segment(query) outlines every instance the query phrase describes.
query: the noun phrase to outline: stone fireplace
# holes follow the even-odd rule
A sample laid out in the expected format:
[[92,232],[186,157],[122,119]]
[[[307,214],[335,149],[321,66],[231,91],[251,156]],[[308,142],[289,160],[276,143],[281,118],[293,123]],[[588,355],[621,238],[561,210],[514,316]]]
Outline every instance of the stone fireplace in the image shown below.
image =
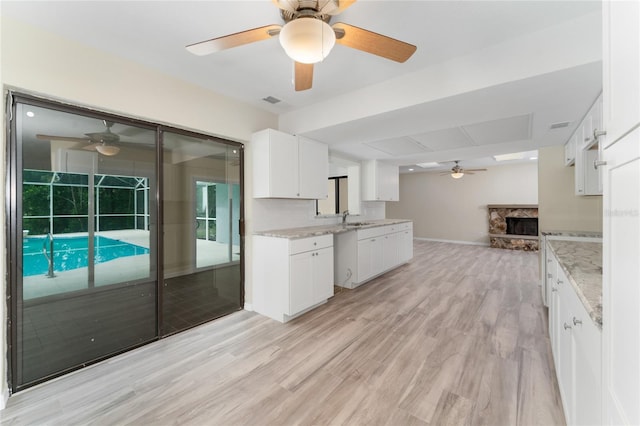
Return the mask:
[[538,205],[488,205],[489,221],[489,234],[491,247],[516,250],[535,251],[539,250],[538,233]]

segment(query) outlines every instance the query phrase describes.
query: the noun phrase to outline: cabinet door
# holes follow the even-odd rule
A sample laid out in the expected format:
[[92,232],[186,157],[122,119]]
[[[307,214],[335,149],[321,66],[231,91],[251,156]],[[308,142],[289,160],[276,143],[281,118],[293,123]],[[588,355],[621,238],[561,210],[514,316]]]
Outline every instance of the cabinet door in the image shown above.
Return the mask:
[[602,425],[602,411],[601,348],[601,333],[587,313],[583,306],[577,306],[573,319],[573,333],[575,345],[575,389],[574,393],[575,413],[575,424],[582,425]]
[[304,252],[290,256],[290,271],[289,294],[289,310],[288,315],[293,315],[315,304],[313,286],[313,263],[315,259],[314,252]]
[[637,129],[603,151],[606,159],[603,206],[603,308],[603,371],[604,405],[603,424],[640,424],[640,320],[640,293],[637,286],[640,281],[640,213],[640,138],[640,129]]
[[572,335],[571,313],[572,311],[572,296],[576,297],[563,272],[559,268],[557,281],[558,285],[558,320],[556,326],[558,348],[557,361],[558,359],[557,372],[558,382],[564,408],[567,424],[574,424],[574,380],[575,374],[574,370],[575,364],[574,353],[574,339]]
[[257,198],[297,198],[298,190],[298,145],[297,138],[291,135],[271,129],[266,129],[252,135],[251,146],[251,151],[253,178],[253,195]]
[[319,142],[301,137],[298,138],[299,180],[300,185],[299,194],[299,198],[312,199],[326,199],[328,196],[327,191],[328,169],[328,146]]
[[370,278],[374,275],[373,259],[374,255],[373,255],[375,243],[375,238],[368,238],[358,241],[357,272],[357,282],[361,282]]
[[397,166],[381,163],[379,163],[379,195],[381,200],[388,201],[399,201],[399,171]]
[[585,195],[601,195],[602,193],[600,189],[600,171],[596,168],[595,163],[598,159],[598,149],[592,149],[584,152],[585,163],[584,166],[584,191]]
[[400,233],[395,232],[385,235],[381,238],[382,242],[383,256],[383,266],[382,270],[388,270],[396,266],[400,263],[399,248],[399,243]]
[[333,254],[333,247],[317,250],[312,256],[313,258],[313,284],[314,304],[323,302],[333,296],[334,261]]
[[399,263],[404,263],[410,260],[413,256],[413,235],[411,230],[405,230],[400,232],[398,244],[399,248]]
[[568,166],[573,165],[575,160],[576,144],[576,137],[574,133],[574,136],[566,143],[564,148],[565,152],[565,165]]
[[585,195],[585,181],[584,177],[585,169],[585,152],[581,149],[577,149],[576,154],[574,172],[575,195],[581,196]]
[[613,143],[619,139],[636,125],[640,116],[640,1],[604,1],[602,3],[603,27],[603,117],[605,124],[604,128],[607,132],[606,143]]

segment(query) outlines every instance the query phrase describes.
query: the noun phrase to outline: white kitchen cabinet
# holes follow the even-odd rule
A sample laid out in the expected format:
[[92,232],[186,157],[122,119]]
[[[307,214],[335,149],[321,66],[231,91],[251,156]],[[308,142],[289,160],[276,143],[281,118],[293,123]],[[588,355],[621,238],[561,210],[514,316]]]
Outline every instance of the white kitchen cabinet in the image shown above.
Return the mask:
[[388,230],[389,232],[381,239],[382,243],[382,250],[383,254],[382,259],[382,270],[388,270],[399,264],[400,257],[399,254],[400,249],[399,245],[400,233],[393,230]]
[[549,328],[554,364],[566,420],[568,425],[602,425],[602,398],[601,394],[602,348],[601,332],[586,310],[562,268],[547,246],[547,256],[551,261],[547,263],[547,271],[551,289],[549,299]]
[[253,168],[253,197],[259,198],[327,199],[328,159],[328,149],[327,145],[306,138],[293,136],[273,129],[265,129],[252,135],[251,147]]
[[588,195],[602,195],[602,171],[595,165],[602,155],[598,143],[599,138],[596,136],[596,132],[602,130],[602,96],[599,96],[594,103],[567,144],[576,144],[575,158],[574,162],[575,168],[574,172],[575,178],[575,194],[579,196]]
[[326,199],[328,196],[327,190],[328,170],[328,145],[306,138],[298,136],[299,182],[299,188],[300,198],[319,199]]
[[383,251],[382,236],[373,236],[359,240],[357,241],[357,268],[355,271],[355,277],[358,282],[364,282],[379,274],[383,269],[382,260],[383,262]]
[[335,274],[334,281],[336,285],[348,288],[354,288],[396,267],[409,261],[413,256],[413,235],[411,222],[404,222],[399,224],[360,229],[336,234],[334,250],[335,266]]
[[404,223],[399,225],[400,230],[399,234],[398,245],[398,252],[399,256],[398,263],[402,264],[408,262],[413,256],[413,231],[412,222]]
[[607,133],[601,142],[604,148],[604,162],[603,242],[603,424],[640,424],[640,293],[637,288],[640,281],[640,269],[637,264],[640,257],[640,152],[640,50],[640,3],[636,1],[606,1],[602,3],[603,26],[603,86],[604,124],[603,128]]
[[254,275],[253,282],[253,301],[255,311],[281,322],[285,322],[323,303],[333,295],[334,260],[333,255],[333,235],[325,235],[315,237],[292,239],[263,236],[253,236]]
[[565,157],[564,162],[565,166],[569,166],[574,165],[576,152],[576,146],[577,136],[575,133],[567,142],[564,147]]
[[362,163],[362,201],[399,201],[399,170],[397,166],[384,163],[377,160],[369,160]]

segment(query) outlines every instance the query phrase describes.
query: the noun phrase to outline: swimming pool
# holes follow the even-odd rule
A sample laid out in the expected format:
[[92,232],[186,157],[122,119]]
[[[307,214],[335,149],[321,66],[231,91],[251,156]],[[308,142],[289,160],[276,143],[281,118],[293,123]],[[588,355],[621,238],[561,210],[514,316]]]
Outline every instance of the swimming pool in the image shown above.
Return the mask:
[[[54,271],[58,272],[87,267],[88,263],[88,237],[54,237]],[[100,236],[95,236],[94,241],[95,252],[94,260],[96,264],[110,261],[122,257],[149,254],[149,249],[122,241]],[[23,240],[23,276],[43,275],[48,273],[48,261],[43,252],[43,244],[49,253],[49,241],[44,237],[28,237]]]

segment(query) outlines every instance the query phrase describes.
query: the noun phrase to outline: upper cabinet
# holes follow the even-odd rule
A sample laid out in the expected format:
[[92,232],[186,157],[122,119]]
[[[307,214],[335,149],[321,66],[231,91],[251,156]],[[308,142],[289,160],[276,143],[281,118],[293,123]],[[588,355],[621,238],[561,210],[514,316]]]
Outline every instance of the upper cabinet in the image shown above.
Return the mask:
[[319,142],[304,138],[291,135],[272,129],[265,129],[252,135],[251,145],[253,162],[253,192],[255,198],[327,199],[328,160],[328,146]]
[[600,95],[596,100],[575,131],[565,146],[565,165],[575,165],[575,194],[579,196],[588,195],[602,195],[602,173],[599,167],[599,161],[601,157],[602,148],[599,142],[599,136],[602,129],[602,96]]
[[376,160],[363,161],[362,168],[362,201],[399,201],[399,170],[397,166],[386,164]]

